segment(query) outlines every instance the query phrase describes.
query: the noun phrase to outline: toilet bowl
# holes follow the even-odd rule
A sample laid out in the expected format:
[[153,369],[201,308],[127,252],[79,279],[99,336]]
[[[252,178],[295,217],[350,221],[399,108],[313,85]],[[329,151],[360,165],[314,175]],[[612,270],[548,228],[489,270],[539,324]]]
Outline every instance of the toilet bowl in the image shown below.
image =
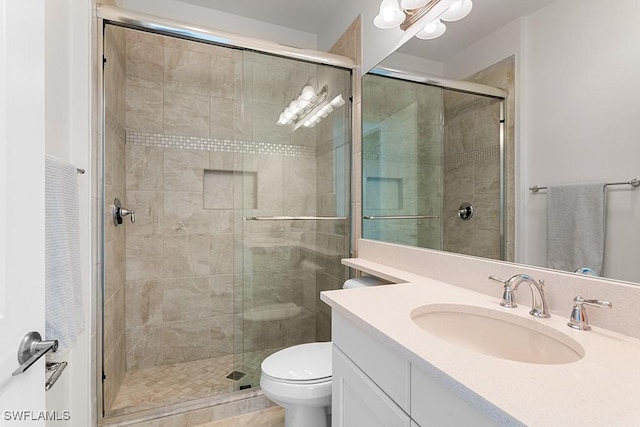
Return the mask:
[[285,408],[285,427],[328,427],[327,412],[331,402],[332,373],[331,362],[332,342],[327,342],[296,345],[277,352],[266,358],[262,363],[262,372],[260,380],[260,385],[265,395],[272,401]]
[[[331,361],[332,357],[332,342],[322,342],[297,345],[281,350],[267,357],[261,364],[262,372],[260,380],[260,385],[265,395],[275,403],[285,408],[285,427],[328,427],[330,423],[329,418],[331,401],[332,371]],[[349,289],[365,287],[387,283],[371,276],[347,280],[343,287]]]

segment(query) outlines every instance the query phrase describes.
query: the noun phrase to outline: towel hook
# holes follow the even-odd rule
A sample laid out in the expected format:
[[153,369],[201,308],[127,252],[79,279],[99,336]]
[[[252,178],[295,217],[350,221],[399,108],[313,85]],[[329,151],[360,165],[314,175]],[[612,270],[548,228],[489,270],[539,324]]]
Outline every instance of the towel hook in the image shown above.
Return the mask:
[[112,215],[114,224],[116,227],[122,223],[125,216],[130,215],[131,223],[135,223],[135,211],[122,208],[120,200],[118,198],[114,198],[114,203],[112,207]]

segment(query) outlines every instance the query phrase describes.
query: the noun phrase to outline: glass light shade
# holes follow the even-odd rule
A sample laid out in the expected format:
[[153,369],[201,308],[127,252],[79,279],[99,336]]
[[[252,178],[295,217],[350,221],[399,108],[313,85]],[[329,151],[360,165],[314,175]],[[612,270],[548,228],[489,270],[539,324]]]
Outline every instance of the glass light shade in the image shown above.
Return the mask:
[[445,21],[452,22],[460,20],[467,16],[473,8],[472,0],[456,0],[450,7],[450,8],[441,15],[440,18]]
[[379,14],[374,19],[374,25],[379,28],[384,29],[390,29],[398,26],[405,20],[405,15],[398,5],[397,0],[383,0],[381,4]]
[[438,19],[437,19],[426,25],[422,30],[420,30],[415,36],[420,39],[427,40],[434,39],[444,34],[446,30],[446,26]]
[[423,6],[429,2],[429,0],[402,0],[401,3],[401,7],[405,9],[405,10],[410,9],[416,9]]
[[310,85],[305,85],[307,86],[304,86],[299,97],[299,100],[312,101],[317,97],[315,89]]

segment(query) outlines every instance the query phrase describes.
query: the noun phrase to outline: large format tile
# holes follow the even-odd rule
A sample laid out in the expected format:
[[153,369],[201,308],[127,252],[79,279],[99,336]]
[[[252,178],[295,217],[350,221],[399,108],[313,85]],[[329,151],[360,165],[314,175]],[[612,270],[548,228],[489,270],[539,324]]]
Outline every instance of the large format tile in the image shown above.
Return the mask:
[[210,56],[203,53],[182,50],[169,47],[164,47],[164,76],[165,90],[170,91],[196,95],[209,94],[210,86]]
[[164,72],[163,65],[163,49],[161,46],[132,40],[127,40],[126,53],[126,79],[127,85],[148,88],[159,89],[163,87]]
[[164,273],[164,279],[170,278],[200,276],[205,276],[210,274],[210,258],[209,254],[210,238],[208,235],[191,235],[189,236],[163,236]]
[[131,281],[126,283],[126,323],[128,327],[155,324],[160,324],[163,320],[163,291],[162,282],[158,280],[146,280],[144,281]]
[[164,190],[173,191],[199,192],[203,191],[204,170],[209,166],[209,151],[172,149],[164,149]]
[[127,190],[163,190],[163,177],[164,149],[157,147],[151,147],[138,145],[126,144],[126,186]]
[[126,101],[127,106],[126,111],[126,129],[129,130],[156,133],[163,133],[164,101],[163,91],[159,89],[140,88],[135,86],[128,86],[127,91]]
[[163,267],[163,238],[159,235],[152,235],[148,236],[128,236],[126,243],[126,281],[157,279],[162,277]]
[[164,117],[164,131],[166,134],[199,137],[210,137],[210,104],[208,96],[165,91],[163,109]]

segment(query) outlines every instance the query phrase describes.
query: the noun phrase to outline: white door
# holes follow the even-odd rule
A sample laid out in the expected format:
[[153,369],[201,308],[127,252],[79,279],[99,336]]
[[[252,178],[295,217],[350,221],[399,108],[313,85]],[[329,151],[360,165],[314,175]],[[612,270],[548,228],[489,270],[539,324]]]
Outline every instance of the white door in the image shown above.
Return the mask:
[[44,63],[44,0],[0,0],[0,426],[21,425],[11,420],[18,417],[27,418],[23,425],[36,426],[45,423],[29,420],[45,410],[45,374],[43,357],[22,375],[12,376],[12,372],[18,368],[17,352],[21,339],[27,332],[36,331],[44,335]]

